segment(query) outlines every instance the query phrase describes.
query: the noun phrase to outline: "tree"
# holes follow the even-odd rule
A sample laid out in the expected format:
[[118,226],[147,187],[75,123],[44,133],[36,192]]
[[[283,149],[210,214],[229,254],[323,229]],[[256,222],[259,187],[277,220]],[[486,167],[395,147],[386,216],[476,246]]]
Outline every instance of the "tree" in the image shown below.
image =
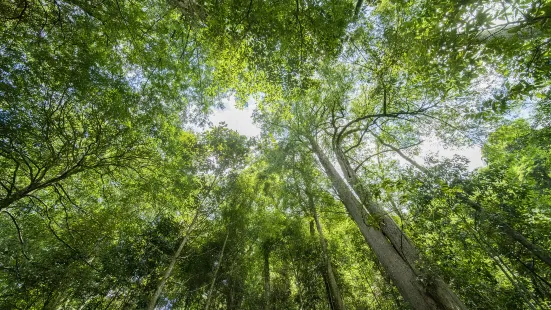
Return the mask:
[[[283,0],[272,2],[249,0],[48,1],[20,0],[0,3],[0,308],[21,309],[454,309],[546,309],[551,307],[550,203],[549,108],[549,1],[441,1]],[[210,112],[225,105],[229,97],[239,107],[255,105],[254,119],[262,133],[248,139],[224,124],[215,126],[209,120]],[[470,172],[465,157],[441,158],[426,153],[427,141],[450,147],[481,146],[486,165]]]

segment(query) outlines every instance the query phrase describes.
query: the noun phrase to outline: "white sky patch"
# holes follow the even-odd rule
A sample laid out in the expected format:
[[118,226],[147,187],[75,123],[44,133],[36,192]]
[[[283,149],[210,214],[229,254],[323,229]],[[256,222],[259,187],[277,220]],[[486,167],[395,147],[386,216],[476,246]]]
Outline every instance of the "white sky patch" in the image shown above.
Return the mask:
[[236,131],[240,134],[249,137],[257,136],[261,133],[259,127],[253,123],[252,116],[254,109],[254,104],[250,104],[242,109],[237,109],[235,106],[235,98],[231,97],[223,100],[224,105],[224,109],[216,109],[209,119],[215,126],[222,122],[226,123],[228,128]]
[[[472,171],[485,165],[482,159],[481,146],[475,145],[470,147],[456,148],[447,147],[449,148],[444,148],[444,144],[436,139],[425,140],[420,146],[421,151],[419,155],[413,158],[420,163],[424,163],[423,158],[431,154],[438,158],[451,158],[455,155],[465,156],[469,161],[468,169]],[[407,164],[405,161],[400,158],[400,160]]]

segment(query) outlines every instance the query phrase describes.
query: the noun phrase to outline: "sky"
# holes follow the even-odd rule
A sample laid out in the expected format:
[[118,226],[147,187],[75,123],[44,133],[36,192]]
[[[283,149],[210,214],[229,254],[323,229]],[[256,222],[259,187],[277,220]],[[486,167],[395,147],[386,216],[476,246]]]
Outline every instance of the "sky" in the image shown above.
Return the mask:
[[233,103],[228,100],[224,100],[225,106],[224,110],[216,109],[210,117],[210,121],[215,125],[221,122],[225,122],[228,128],[235,130],[239,133],[248,137],[256,136],[260,134],[260,128],[253,123],[252,118],[252,114],[254,110],[254,105],[249,105],[248,107],[241,109],[237,109]]
[[460,155],[466,157],[469,161],[468,169],[471,171],[477,168],[484,166],[481,150],[480,146],[476,146],[460,148],[449,148],[445,149],[442,144],[437,141],[433,140],[431,141],[426,141],[421,144],[422,150],[420,155],[415,158],[417,160],[421,162],[423,157],[432,153],[436,153],[438,158],[452,158],[455,154]]
[[[224,100],[225,108],[215,110],[210,117],[210,121],[215,125],[221,122],[225,122],[228,128],[235,130],[239,133],[248,137],[258,136],[261,133],[259,127],[253,123],[252,116],[255,107],[251,103],[248,107],[241,109],[237,109],[231,100]],[[468,167],[471,171],[484,165],[481,156],[481,150],[479,146],[466,147],[458,149],[456,148],[443,148],[443,144],[435,140],[427,140],[421,144],[422,150],[419,156],[414,157],[418,162],[422,163],[425,156],[431,154],[435,154],[441,158],[451,158],[456,154],[467,157],[470,162]]]

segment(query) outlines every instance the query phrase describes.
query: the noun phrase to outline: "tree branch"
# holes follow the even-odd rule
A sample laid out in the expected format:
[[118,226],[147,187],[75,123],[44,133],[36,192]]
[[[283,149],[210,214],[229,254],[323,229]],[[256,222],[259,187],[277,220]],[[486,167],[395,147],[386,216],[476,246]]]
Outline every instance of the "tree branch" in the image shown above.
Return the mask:
[[356,18],[360,15],[359,14],[360,11],[364,0],[358,0],[355,7],[354,18]]
[[7,214],[11,219],[15,226],[18,234],[18,238],[21,244],[21,249],[22,253],[27,260],[31,260],[30,259],[25,252],[24,247],[24,243],[21,230],[19,225],[16,219],[11,213],[6,210],[2,210],[1,212],[3,212]]

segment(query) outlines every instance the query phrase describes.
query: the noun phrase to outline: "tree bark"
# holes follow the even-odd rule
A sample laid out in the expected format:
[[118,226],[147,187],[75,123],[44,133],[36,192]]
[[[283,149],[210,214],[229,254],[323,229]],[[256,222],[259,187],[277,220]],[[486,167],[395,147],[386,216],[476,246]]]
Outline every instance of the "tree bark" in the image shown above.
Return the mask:
[[330,286],[328,276],[326,273],[327,272],[322,271],[321,274],[324,282],[324,286],[326,291],[327,300],[331,310],[335,310],[335,307],[332,301],[331,289]]
[[[478,203],[473,201],[463,194],[459,193],[457,197],[472,208],[477,211],[483,214],[489,221],[510,238],[518,242],[531,252],[543,262],[551,268],[551,256],[548,251],[534,244],[504,221],[494,214],[488,214],[484,208]],[[392,145],[386,143],[378,136],[374,135],[376,139],[380,141],[384,145],[388,147],[398,154],[401,157],[427,176],[431,176],[431,172],[424,167]]]
[[335,275],[332,266],[327,244],[319,218],[314,202],[313,197],[311,193],[307,192],[309,205],[313,215],[321,246],[323,258],[323,262],[325,266],[325,272],[328,289],[330,305],[332,310],[344,310],[345,308],[343,300],[341,296],[340,290],[337,284]]
[[187,243],[192,230],[199,217],[200,212],[201,208],[199,207],[196,212],[192,221],[188,227],[184,236],[178,248],[172,257],[170,263],[163,276],[161,281],[158,285],[156,290],[154,294],[151,298],[147,310],[154,310],[158,299],[160,296],[166,283],[171,275],[178,258],[179,258],[182,251],[184,247]]
[[[355,171],[351,166],[342,150],[337,145],[334,150],[339,164],[349,184],[356,193],[367,210],[380,224],[383,233],[416,275],[423,277],[427,276],[417,268],[420,256],[416,247],[396,223],[384,210],[381,206],[374,201],[368,190],[366,190]],[[429,284],[425,288],[442,309],[467,309],[465,305],[441,278],[431,273]]]
[[218,272],[220,268],[224,254],[225,249],[226,245],[229,235],[229,230],[228,230],[225,238],[218,262],[213,279],[211,283],[205,308],[205,310],[208,310],[210,306],[210,302],[212,294],[216,280]]
[[263,248],[263,257],[264,263],[263,268],[264,290],[264,309],[268,310],[269,308],[270,310],[270,265],[269,261],[270,251],[271,250],[269,245],[264,243]]
[[358,200],[345,183],[315,140],[309,136],[310,143],[314,152],[320,161],[339,196],[351,217],[359,228],[364,238],[391,279],[398,289],[405,300],[415,309],[423,310],[438,309],[443,309],[430,295],[426,293],[425,289],[417,280],[417,276],[411,267],[388,241],[382,231],[366,224],[363,217],[363,208]]

